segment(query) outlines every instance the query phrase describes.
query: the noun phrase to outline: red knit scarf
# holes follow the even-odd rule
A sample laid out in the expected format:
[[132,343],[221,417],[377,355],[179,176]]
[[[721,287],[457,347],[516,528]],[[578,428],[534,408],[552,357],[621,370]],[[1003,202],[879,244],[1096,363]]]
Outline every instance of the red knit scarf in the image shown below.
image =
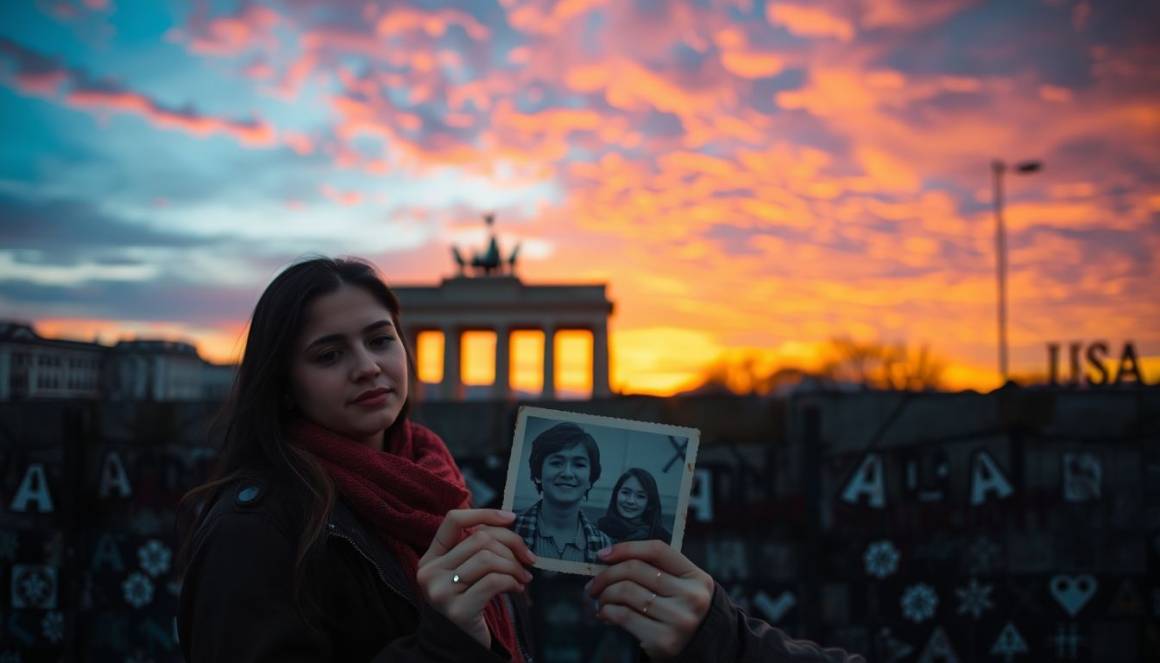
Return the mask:
[[[462,475],[444,442],[431,430],[407,420],[384,440],[384,452],[380,452],[311,422],[299,419],[290,429],[291,438],[303,448],[315,455],[333,479],[339,492],[364,521],[378,528],[381,537],[396,555],[411,579],[415,581],[419,559],[425,553],[449,510],[467,507],[469,495]],[[512,654],[514,662],[523,660],[516,645],[516,633],[510,616],[498,596],[485,607],[484,616],[491,633]]]

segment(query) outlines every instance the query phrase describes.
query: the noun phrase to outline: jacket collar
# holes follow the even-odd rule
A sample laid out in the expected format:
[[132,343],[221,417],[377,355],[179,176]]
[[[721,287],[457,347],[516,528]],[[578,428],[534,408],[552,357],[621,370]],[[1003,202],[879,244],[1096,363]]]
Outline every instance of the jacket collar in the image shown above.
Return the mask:
[[381,581],[391,590],[406,600],[418,610],[420,603],[413,580],[408,577],[393,553],[376,537],[372,535],[356,517],[348,505],[341,498],[336,500],[327,523],[327,535],[346,540],[375,568]]

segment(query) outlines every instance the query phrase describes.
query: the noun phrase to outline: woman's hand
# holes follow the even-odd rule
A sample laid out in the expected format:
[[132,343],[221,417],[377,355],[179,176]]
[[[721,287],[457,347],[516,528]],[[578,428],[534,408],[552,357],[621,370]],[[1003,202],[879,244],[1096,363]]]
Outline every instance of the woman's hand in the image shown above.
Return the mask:
[[682,651],[708,613],[715,586],[713,578],[671,547],[657,540],[619,543],[600,555],[602,561],[611,566],[593,578],[587,587],[590,595],[596,597],[600,605],[597,615],[599,619],[622,627],[638,639],[643,650],[653,659],[674,657]]
[[520,536],[505,527],[515,519],[513,513],[491,509],[462,509],[450,511],[438,530],[429,548],[419,561],[417,580],[426,601],[486,648],[491,646],[491,636],[483,616],[484,608],[497,594],[524,590],[532,575],[523,566],[534,562],[535,558]]

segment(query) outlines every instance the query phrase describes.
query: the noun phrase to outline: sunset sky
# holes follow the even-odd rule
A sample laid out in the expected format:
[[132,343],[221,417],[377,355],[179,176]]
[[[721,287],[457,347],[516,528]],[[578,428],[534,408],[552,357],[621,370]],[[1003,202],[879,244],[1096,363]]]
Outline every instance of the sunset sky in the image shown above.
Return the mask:
[[996,387],[995,253],[990,161],[1043,160],[1042,172],[1006,178],[1012,369],[1024,373],[1047,371],[1047,342],[1107,341],[1115,358],[1127,340],[1145,357],[1149,382],[1160,378],[1160,3],[1109,1],[829,0],[769,1],[550,0],[193,2],[104,0],[30,0],[0,5],[0,318],[32,321],[43,334],[112,341],[132,336],[191,339],[211,361],[235,361],[248,316],[261,290],[281,268],[305,254],[354,254],[374,261],[392,284],[435,284],[454,273],[450,245],[472,250],[485,241],[481,214],[494,211],[504,251],[521,241],[520,276],[528,283],[606,282],[616,309],[611,322],[612,384],[620,391],[666,394],[687,387],[716,359],[750,353],[773,365],[813,367],[831,336],[924,345],[949,361],[949,387]]

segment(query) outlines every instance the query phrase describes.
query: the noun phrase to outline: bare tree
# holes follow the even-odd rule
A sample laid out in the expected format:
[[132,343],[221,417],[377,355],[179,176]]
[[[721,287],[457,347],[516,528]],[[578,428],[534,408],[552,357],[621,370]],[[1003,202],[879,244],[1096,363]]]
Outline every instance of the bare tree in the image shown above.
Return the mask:
[[941,388],[947,364],[925,345],[912,349],[901,343],[889,344],[859,341],[846,337],[835,337],[828,342],[820,370],[812,371],[793,366],[765,366],[757,352],[748,352],[720,358],[704,370],[700,381],[688,392],[748,395],[767,395],[785,386],[799,383],[811,377],[822,382],[856,384],[868,389],[903,390],[932,390]]
[[925,390],[941,388],[946,367],[946,361],[933,355],[928,346],[924,344],[916,350],[909,348],[903,343],[888,344],[856,341],[847,337],[838,337],[830,340],[830,357],[825,363],[820,374],[831,380],[854,383],[873,389],[904,390]]

